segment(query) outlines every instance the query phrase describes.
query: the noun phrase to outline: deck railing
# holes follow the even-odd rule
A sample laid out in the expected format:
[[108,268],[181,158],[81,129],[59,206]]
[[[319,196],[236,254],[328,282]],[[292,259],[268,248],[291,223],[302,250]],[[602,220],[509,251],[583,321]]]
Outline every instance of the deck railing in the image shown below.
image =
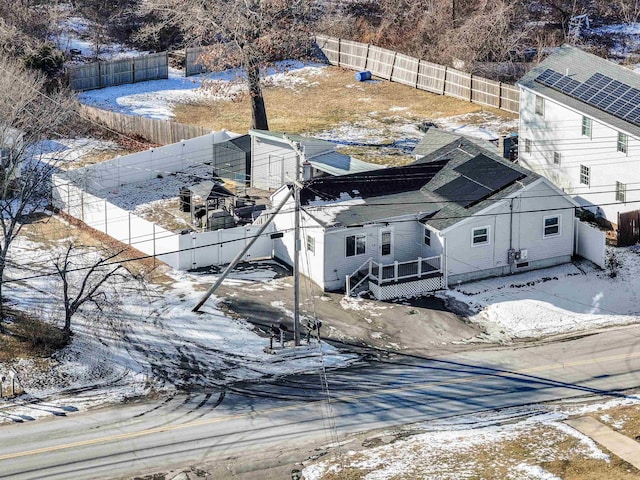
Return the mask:
[[361,285],[367,280],[375,282],[378,285],[416,278],[416,279],[428,274],[438,273],[442,273],[442,255],[425,258],[419,257],[418,259],[405,262],[396,262],[389,264],[378,263],[368,258],[363,264],[350,275],[346,275],[346,280],[345,295],[350,296]]

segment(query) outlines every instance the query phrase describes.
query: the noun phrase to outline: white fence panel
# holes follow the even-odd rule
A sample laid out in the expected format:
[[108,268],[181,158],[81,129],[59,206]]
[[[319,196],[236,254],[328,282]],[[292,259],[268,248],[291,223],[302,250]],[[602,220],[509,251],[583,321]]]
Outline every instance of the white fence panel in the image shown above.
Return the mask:
[[341,40],[340,49],[340,66],[357,70],[361,70],[365,68],[367,59],[368,45],[363,43],[345,40]]
[[396,56],[395,64],[393,68],[391,79],[392,81],[414,87],[416,87],[418,83],[419,60],[413,57],[398,53]]
[[606,253],[606,233],[583,222],[576,218],[574,219],[575,231],[575,253],[605,269]]
[[378,47],[370,46],[369,48],[369,52],[366,64],[366,69],[372,72],[373,75],[389,80],[391,77],[396,53],[392,51]]

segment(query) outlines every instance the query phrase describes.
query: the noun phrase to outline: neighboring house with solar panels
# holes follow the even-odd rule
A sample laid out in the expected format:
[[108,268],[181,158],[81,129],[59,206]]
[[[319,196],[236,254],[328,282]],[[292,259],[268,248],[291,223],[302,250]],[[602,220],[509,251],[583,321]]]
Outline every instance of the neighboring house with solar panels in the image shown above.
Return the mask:
[[336,144],[325,140],[280,132],[276,132],[260,130],[250,130],[251,142],[251,186],[259,189],[274,190],[289,182],[295,180],[297,146],[301,156],[301,162],[308,162],[304,170],[308,178],[313,178],[321,176],[338,176],[353,173],[362,172],[384,168],[383,166],[364,162],[336,151]]
[[595,211],[598,207],[611,222],[617,223],[617,213],[640,209],[640,76],[629,69],[593,55],[572,46],[564,45],[525,75],[518,83],[520,87],[519,163],[553,181],[557,186],[573,196],[582,205],[592,206]]
[[[474,279],[503,275],[569,262],[574,252],[575,208],[577,204],[548,180],[477,145],[468,139],[459,137],[457,142],[448,142],[411,165],[333,177],[316,178],[306,182],[301,192],[302,225],[301,272],[326,290],[344,290],[350,295],[367,289],[379,300],[419,295]],[[293,261],[293,205],[286,205],[273,221],[282,236],[274,240],[274,257],[290,265]],[[272,202],[277,205],[289,187],[284,186],[273,195]],[[600,236],[600,248],[604,253],[604,237]]]

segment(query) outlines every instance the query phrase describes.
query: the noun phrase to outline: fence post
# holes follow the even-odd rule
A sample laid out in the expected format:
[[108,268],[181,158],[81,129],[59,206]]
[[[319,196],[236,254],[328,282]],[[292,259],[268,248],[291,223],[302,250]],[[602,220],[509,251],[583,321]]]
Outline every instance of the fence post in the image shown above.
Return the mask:
[[446,94],[446,90],[447,74],[448,67],[446,66],[444,66],[444,71],[442,89],[442,93],[440,94],[444,95]]
[[152,242],[153,240],[153,267],[155,270],[156,264],[156,234],[155,230],[156,224],[154,223],[152,223],[152,227],[153,237]]
[[382,281],[383,267],[382,263],[378,263],[378,284],[379,286]]
[[342,39],[338,38],[338,57],[337,62],[338,66],[341,66],[341,40]]
[[367,70],[368,62],[368,57],[370,48],[370,44],[368,43],[367,42],[367,47],[365,57],[364,66],[363,70]]
[[417,273],[418,277],[421,277],[422,271],[422,257],[418,257],[418,262]]
[[498,96],[498,109],[502,109],[502,82],[499,82],[498,89],[499,87]]
[[398,261],[394,261],[394,280],[397,281],[398,281]]
[[346,296],[350,298],[351,292],[350,279],[350,275],[346,275],[345,283],[346,289]]
[[421,59],[418,59],[418,61],[416,71],[415,88],[418,89],[419,85],[419,78],[421,62]]
[[393,76],[395,65],[396,64],[397,52],[394,52],[394,55],[393,60],[389,77],[390,82],[391,81]]
[[469,102],[473,102],[473,74],[470,74],[469,81]]

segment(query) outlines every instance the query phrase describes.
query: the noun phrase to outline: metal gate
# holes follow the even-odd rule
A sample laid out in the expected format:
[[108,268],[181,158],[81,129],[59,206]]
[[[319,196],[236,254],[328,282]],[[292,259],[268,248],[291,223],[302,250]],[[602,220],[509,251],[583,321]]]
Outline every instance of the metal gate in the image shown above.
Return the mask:
[[619,213],[618,218],[618,229],[617,246],[628,246],[637,244],[640,240],[640,210],[630,211],[632,212]]

